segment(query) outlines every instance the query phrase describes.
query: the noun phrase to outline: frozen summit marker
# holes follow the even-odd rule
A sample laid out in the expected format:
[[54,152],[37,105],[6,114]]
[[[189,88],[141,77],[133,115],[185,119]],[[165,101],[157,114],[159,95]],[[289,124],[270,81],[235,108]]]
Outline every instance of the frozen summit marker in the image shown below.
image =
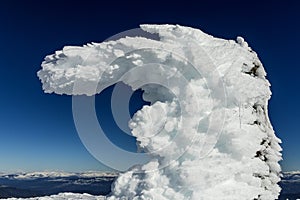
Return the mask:
[[[68,46],[52,55],[47,56],[38,75],[43,85],[43,90],[47,93],[74,95],[73,108],[75,124],[83,143],[93,156],[110,167],[118,169],[117,160],[128,158],[132,160],[140,157],[140,153],[127,152],[109,142],[95,118],[94,109],[87,107],[88,112],[82,110],[76,99],[76,95],[92,96],[99,93],[108,86],[121,82],[127,84],[134,90],[141,88],[144,92],[143,99],[150,102],[151,106],[145,106],[135,114],[129,123],[132,135],[136,137],[138,148],[144,151],[151,159],[147,163],[133,166],[117,178],[113,185],[111,195],[106,197],[109,200],[126,199],[180,200],[184,199],[197,200],[266,200],[277,199],[281,190],[279,186],[281,168],[278,163],[281,159],[280,139],[276,137],[268,117],[268,101],[271,95],[269,81],[265,78],[266,73],[257,55],[240,36],[236,41],[215,38],[196,29],[177,25],[141,25],[142,30],[152,34],[158,34],[159,39],[131,36],[103,42],[88,44],[82,47]],[[91,115],[89,122],[81,121],[80,114]],[[102,151],[104,147],[116,157],[109,157]],[[84,130],[91,127],[93,133]]]

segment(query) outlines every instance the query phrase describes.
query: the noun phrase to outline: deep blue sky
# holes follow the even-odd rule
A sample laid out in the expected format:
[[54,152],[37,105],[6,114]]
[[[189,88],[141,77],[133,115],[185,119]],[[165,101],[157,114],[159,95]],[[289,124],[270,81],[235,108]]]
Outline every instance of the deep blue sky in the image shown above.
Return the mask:
[[[43,93],[40,82],[36,76],[43,58],[66,45],[81,45],[91,42],[100,42],[113,35],[129,29],[136,28],[142,23],[172,23],[196,27],[215,36],[232,39],[239,35],[243,36],[250,45],[259,55],[268,74],[268,78],[272,85],[273,96],[269,106],[271,120],[277,135],[283,140],[284,158],[282,164],[283,170],[300,170],[300,137],[298,125],[300,124],[300,80],[299,48],[300,24],[300,4],[296,1],[215,1],[211,0],[194,3],[183,1],[168,3],[149,1],[139,1],[135,3],[131,1],[120,3],[114,0],[107,4],[100,1],[83,1],[79,4],[74,1],[0,1],[0,89],[1,93],[0,104],[0,171],[21,171],[54,170],[79,171],[88,170],[108,170],[89,154],[81,143],[75,129],[72,116],[71,97]],[[120,146],[127,149],[133,149],[133,141],[125,137],[121,137],[125,139],[115,139]],[[112,132],[119,132],[109,119],[109,113],[105,113],[108,117],[105,122]],[[109,89],[103,96],[103,103],[109,99]]]

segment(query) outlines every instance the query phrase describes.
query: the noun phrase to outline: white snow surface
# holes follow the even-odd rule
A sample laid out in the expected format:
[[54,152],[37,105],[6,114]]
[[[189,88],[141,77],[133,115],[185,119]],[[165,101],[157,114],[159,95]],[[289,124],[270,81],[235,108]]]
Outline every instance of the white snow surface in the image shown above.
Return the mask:
[[126,172],[121,174],[113,184],[112,193],[107,199],[112,200],[123,199],[146,200],[179,200],[183,199],[202,200],[228,199],[233,200],[269,200],[277,198],[281,189],[278,185],[281,169],[278,163],[281,159],[280,139],[276,137],[268,117],[268,101],[271,95],[269,83],[265,77],[266,73],[257,55],[242,38],[238,36],[237,41],[215,38],[196,29],[177,25],[140,25],[143,30],[152,33],[156,33],[161,37],[159,41],[140,37],[128,37],[106,42],[89,44],[82,47],[68,46],[46,57],[38,74],[45,92],[72,95],[95,95],[108,86],[120,81],[131,86],[133,90],[141,88],[145,91],[143,97],[147,101],[151,102],[151,106],[145,106],[135,114],[129,125],[140,149],[149,153],[152,159],[147,164],[134,166]]

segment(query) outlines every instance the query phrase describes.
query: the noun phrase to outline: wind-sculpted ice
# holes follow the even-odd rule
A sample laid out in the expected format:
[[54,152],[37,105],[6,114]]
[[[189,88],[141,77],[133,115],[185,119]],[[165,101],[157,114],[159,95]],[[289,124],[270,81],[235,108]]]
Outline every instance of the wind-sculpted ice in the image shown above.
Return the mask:
[[[94,95],[100,93],[104,88],[122,81],[134,90],[140,88],[144,91],[143,98],[152,104],[138,111],[130,121],[131,134],[136,137],[138,148],[147,153],[151,159],[148,163],[131,167],[128,171],[120,175],[113,185],[112,192],[108,199],[150,199],[159,200],[170,199],[174,200],[189,199],[193,200],[238,199],[276,199],[281,189],[277,184],[280,179],[280,166],[278,162],[281,158],[280,140],[276,137],[268,117],[267,103],[271,94],[264,69],[256,54],[240,36],[236,41],[215,38],[196,29],[176,25],[141,25],[144,31],[160,36],[158,40],[142,37],[126,37],[100,43],[94,43],[81,47],[68,46],[52,55],[47,56],[38,75],[42,82],[44,91],[50,93],[73,95]],[[97,149],[97,145],[81,135],[83,142],[95,157],[112,167],[116,166],[113,161],[109,162]],[[123,159],[140,155],[127,153]],[[109,144],[104,138],[103,141],[97,141],[99,146],[106,146],[100,142]],[[75,124],[77,117],[80,112],[75,111]],[[106,150],[118,152],[118,148]],[[111,161],[120,159],[110,157]],[[84,129],[77,127],[80,133]]]

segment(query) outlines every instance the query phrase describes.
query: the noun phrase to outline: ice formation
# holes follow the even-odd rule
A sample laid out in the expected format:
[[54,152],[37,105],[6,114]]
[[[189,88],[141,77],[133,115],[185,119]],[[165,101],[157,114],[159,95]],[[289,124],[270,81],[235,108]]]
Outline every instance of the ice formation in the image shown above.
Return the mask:
[[140,149],[150,154],[151,160],[147,164],[134,166],[126,172],[120,175],[113,185],[111,195],[106,198],[110,200],[129,199],[179,200],[183,199],[198,200],[245,199],[249,200],[258,199],[265,200],[276,199],[279,194],[280,167],[281,153],[280,141],[275,135],[268,117],[268,102],[271,94],[265,71],[257,55],[240,36],[236,41],[215,38],[196,29],[177,25],[140,25],[144,31],[159,35],[159,40],[140,37],[127,37],[116,40],[89,44],[82,47],[68,46],[52,55],[46,57],[38,74],[45,92],[72,95],[95,95],[108,86],[121,81],[131,86],[133,90],[140,88],[144,90],[143,98],[147,101],[151,102],[151,106],[145,106],[135,114],[129,125]]

